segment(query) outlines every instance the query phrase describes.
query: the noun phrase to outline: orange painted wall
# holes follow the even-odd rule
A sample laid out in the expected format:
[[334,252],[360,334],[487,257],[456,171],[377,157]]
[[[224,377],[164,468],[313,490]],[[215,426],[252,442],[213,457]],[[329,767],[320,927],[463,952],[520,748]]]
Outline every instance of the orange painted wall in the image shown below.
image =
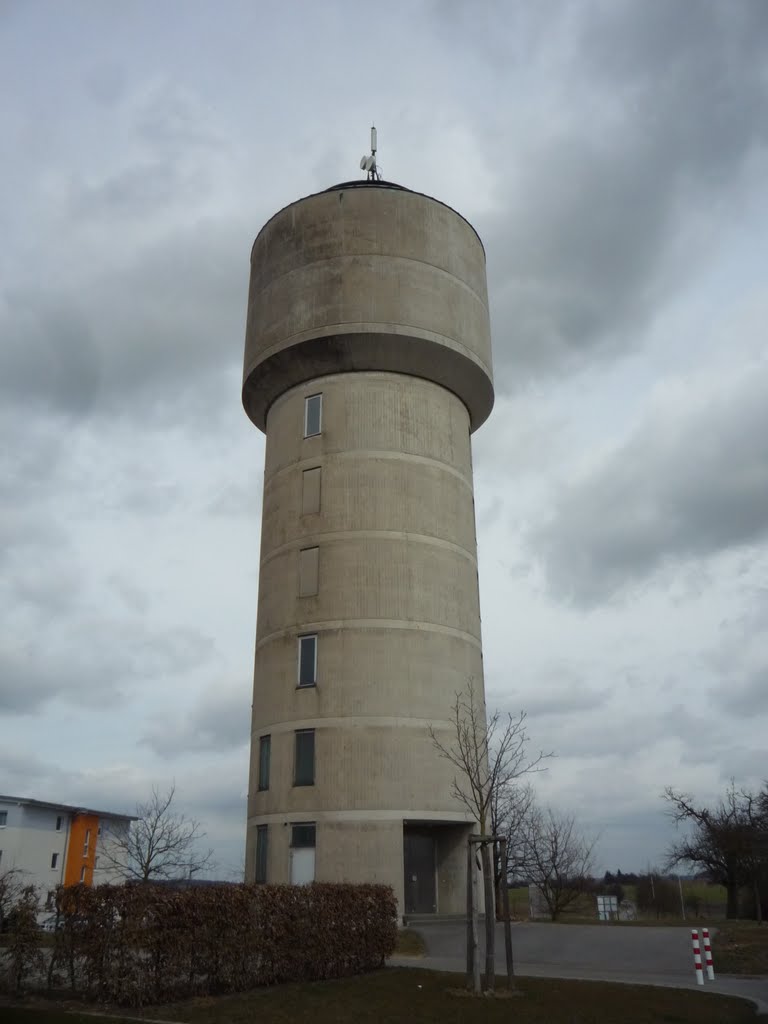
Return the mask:
[[[82,868],[85,867],[84,885],[92,885],[97,842],[98,822],[97,815],[74,815],[71,823],[64,875],[64,885],[70,885],[80,883]],[[87,832],[88,834],[88,852],[84,856],[84,851]]]

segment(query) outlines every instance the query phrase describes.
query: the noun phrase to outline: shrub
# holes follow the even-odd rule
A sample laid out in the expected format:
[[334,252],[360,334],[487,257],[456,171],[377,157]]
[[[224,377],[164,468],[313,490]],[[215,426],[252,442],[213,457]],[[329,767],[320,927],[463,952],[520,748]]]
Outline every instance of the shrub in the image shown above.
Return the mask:
[[25,979],[36,970],[43,971],[43,957],[39,946],[40,930],[36,921],[39,907],[37,892],[34,886],[25,886],[21,892],[8,917],[9,940],[5,953],[9,987],[17,993],[21,990]]
[[180,889],[143,884],[139,885],[62,888],[56,893],[60,923],[53,955],[57,968],[64,970],[73,992],[134,1007],[194,995],[244,991],[259,985],[289,981],[334,978],[378,968],[393,951],[397,934],[395,898],[389,886],[316,883],[306,887],[227,885]]

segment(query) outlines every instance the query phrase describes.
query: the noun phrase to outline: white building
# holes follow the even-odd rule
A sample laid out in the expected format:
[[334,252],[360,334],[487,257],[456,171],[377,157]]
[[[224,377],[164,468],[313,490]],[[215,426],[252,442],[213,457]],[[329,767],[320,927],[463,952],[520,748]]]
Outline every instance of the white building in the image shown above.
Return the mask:
[[0,794],[0,874],[13,870],[20,872],[22,883],[36,885],[43,897],[59,884],[99,884],[114,879],[105,861],[100,862],[99,851],[103,846],[108,834],[127,829],[134,817],[76,806]]

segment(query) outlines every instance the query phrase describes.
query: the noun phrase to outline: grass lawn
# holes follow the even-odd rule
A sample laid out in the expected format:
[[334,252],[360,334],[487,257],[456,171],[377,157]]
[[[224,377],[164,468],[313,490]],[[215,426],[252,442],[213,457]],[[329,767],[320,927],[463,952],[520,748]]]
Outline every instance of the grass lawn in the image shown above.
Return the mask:
[[401,929],[398,933],[396,945],[394,953],[395,956],[407,956],[420,957],[424,956],[426,952],[426,948],[424,940],[416,931],[409,929]]
[[64,1010],[56,1010],[8,1007],[0,1005],[0,1019],[3,1024],[118,1024],[118,1018],[86,1015],[76,1012],[68,1012]]
[[725,922],[717,926],[718,930],[713,937],[713,960],[716,973],[747,974],[768,975],[768,924],[759,926],[753,922]]
[[[358,1024],[362,1022],[466,1024],[502,1022],[520,1024],[720,1024],[739,1024],[756,1020],[755,1010],[750,1003],[729,997],[669,989],[550,979],[518,979],[519,996],[475,999],[463,990],[463,976],[411,969],[387,969],[371,974],[337,981],[284,985],[237,996],[209,997],[145,1009],[146,1018],[195,1024],[290,1024],[303,1021],[318,1024]],[[88,1017],[80,1013],[0,1006],[2,1024],[93,1024],[116,1023],[119,1018]]]
[[[725,997],[665,989],[549,979],[519,979],[520,996],[513,998],[474,998],[463,992],[463,978],[459,975],[407,969],[389,969],[365,976],[323,983],[288,985],[256,991],[244,996],[203,999],[148,1009],[147,1017],[198,1024],[282,1024],[310,1021],[314,1024],[357,1024],[361,1022],[467,1024],[500,1022],[522,1024],[690,1024],[728,1024],[756,1020],[753,1006],[743,1001]],[[8,1024],[50,1024],[46,1021],[19,1019]]]

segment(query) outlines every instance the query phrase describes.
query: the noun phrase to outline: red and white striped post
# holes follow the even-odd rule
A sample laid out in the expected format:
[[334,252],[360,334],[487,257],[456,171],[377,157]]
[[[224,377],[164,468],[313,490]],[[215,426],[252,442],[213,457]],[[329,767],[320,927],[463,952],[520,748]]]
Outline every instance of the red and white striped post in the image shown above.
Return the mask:
[[698,930],[692,928],[691,932],[693,951],[696,978],[697,984],[702,985],[704,984],[704,979],[703,975],[699,941]]
[[702,934],[706,967],[708,979],[711,981],[715,979],[709,931],[707,928],[702,928]]

